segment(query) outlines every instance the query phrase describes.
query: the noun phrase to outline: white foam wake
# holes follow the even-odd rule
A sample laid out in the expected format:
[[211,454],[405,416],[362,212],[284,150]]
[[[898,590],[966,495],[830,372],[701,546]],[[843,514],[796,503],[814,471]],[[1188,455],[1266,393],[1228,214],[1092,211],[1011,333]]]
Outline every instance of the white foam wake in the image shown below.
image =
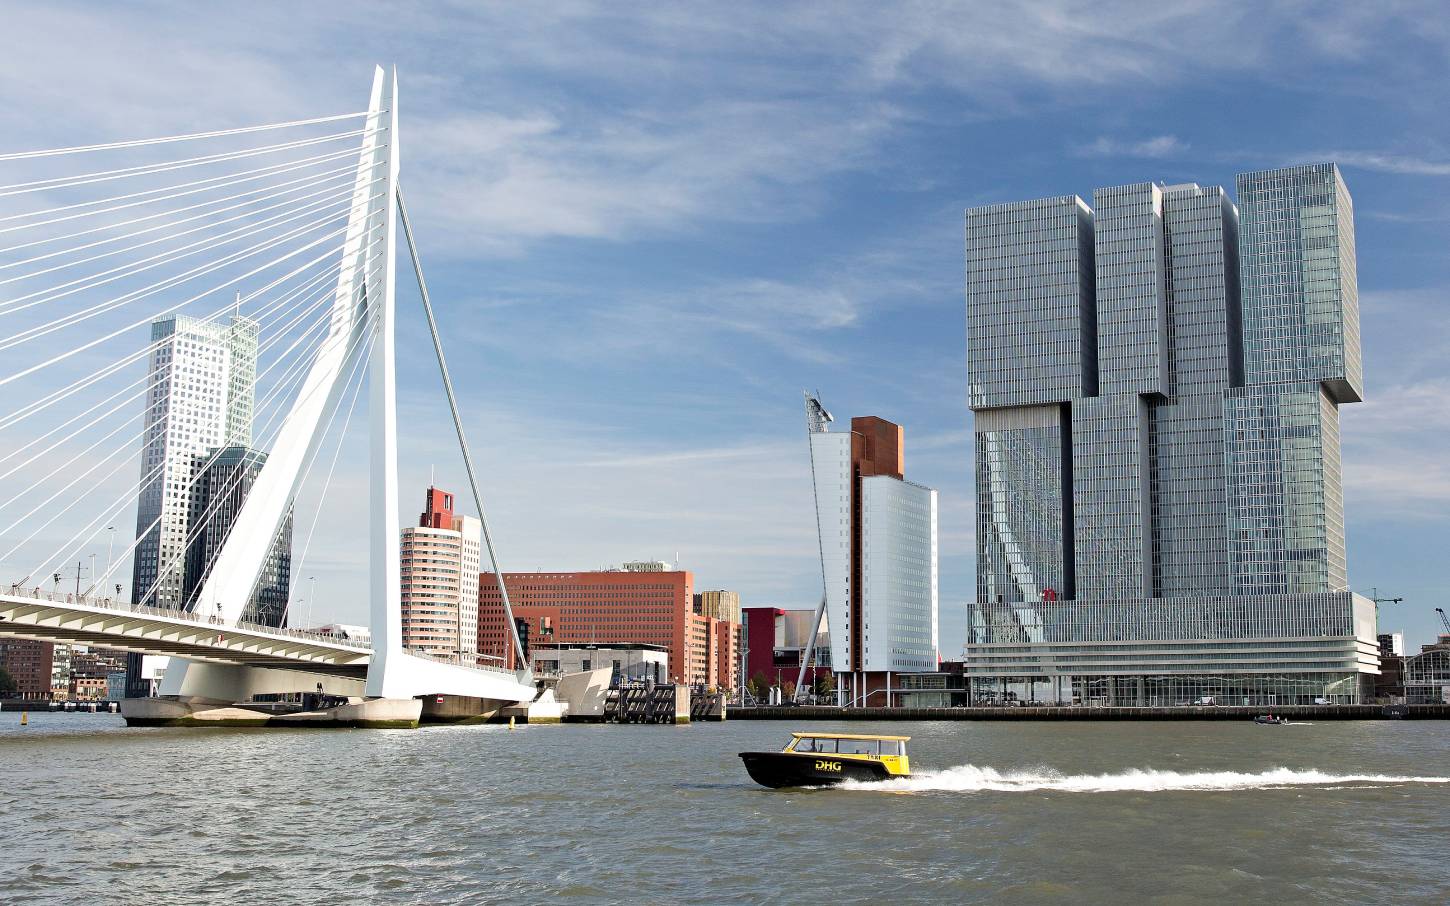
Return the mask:
[[1298,770],[1280,767],[1254,773],[1227,771],[1184,772],[1148,769],[1131,769],[1122,773],[1091,775],[1064,775],[1050,770],[1034,769],[1000,772],[992,768],[963,765],[942,770],[921,772],[909,778],[882,782],[845,782],[837,788],[885,791],[1017,792],[1022,791],[1053,791],[1077,793],[1183,791],[1226,791],[1277,788],[1295,786],[1335,786],[1347,784],[1428,784],[1450,783],[1450,777],[1384,775],[1380,774],[1337,774],[1314,770]]

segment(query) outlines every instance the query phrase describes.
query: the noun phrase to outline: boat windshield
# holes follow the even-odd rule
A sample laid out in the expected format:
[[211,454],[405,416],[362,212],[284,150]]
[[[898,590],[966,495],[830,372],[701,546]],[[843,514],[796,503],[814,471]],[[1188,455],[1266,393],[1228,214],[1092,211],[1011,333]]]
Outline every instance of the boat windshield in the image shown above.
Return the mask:
[[796,752],[837,754],[837,740],[831,739],[807,737],[798,739],[793,749]]

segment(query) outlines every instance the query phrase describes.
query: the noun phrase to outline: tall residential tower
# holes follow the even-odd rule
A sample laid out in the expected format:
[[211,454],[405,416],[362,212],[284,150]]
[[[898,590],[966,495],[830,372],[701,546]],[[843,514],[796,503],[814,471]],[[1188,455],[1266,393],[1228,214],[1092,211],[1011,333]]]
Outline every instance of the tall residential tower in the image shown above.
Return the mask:
[[478,596],[482,524],[476,518],[454,514],[454,495],[430,486],[418,526],[402,529],[400,566],[403,645],[409,649],[475,664],[478,654]]
[[979,698],[1011,694],[1054,699],[1169,704],[1210,694],[1263,703],[1359,698],[1372,671],[1373,605],[1346,590],[1337,406],[1362,399],[1351,200],[1336,166],[1325,164],[1240,175],[1240,211],[1222,188],[1148,183],[1096,190],[1092,206],[1074,196],[973,208],[966,215],[969,400],[974,413],[977,514],[977,600],[969,619],[968,670]]

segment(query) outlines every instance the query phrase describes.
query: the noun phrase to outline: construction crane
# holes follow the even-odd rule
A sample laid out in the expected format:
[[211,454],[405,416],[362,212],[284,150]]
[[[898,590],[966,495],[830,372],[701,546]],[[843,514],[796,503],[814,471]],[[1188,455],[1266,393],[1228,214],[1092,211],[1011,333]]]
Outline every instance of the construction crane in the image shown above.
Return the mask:
[[1442,608],[1437,607],[1435,610],[1439,617],[1441,623],[1445,630],[1446,634],[1450,634],[1450,617],[1447,617],[1446,611]]
[[1378,611],[1378,606],[1382,603],[1402,603],[1404,599],[1401,597],[1379,597],[1377,587],[1371,588],[1371,598],[1376,606],[1376,614]]

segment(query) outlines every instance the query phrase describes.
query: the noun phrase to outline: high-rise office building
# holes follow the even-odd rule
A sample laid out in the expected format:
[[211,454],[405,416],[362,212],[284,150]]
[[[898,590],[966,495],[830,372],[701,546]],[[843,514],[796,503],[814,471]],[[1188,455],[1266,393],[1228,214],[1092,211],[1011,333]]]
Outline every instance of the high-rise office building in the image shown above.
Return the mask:
[[481,541],[481,523],[476,518],[454,514],[454,495],[430,486],[418,526],[402,529],[400,567],[403,647],[435,655],[475,662],[478,654],[478,595]]
[[153,324],[141,478],[132,587],[135,603],[174,608],[181,607],[191,499],[190,490],[195,455],[223,447],[250,447],[258,334],[256,322],[236,316],[225,325],[178,315],[158,320]]
[[895,674],[936,670],[938,663],[938,592],[937,491],[904,479],[904,433],[900,426],[874,416],[853,418],[849,431],[830,432],[831,417],[817,399],[807,395],[806,411],[832,667],[837,674],[840,701],[884,705]]
[[[185,609],[191,610],[214,563],[267,459],[266,454],[239,445],[194,455],[188,519],[189,542],[185,560],[183,595]],[[243,610],[241,620],[268,626],[285,626],[291,581],[293,517],[290,510],[278,531],[249,600]]]
[[[741,624],[693,612],[693,573],[674,569],[631,569],[629,564],[618,570],[567,572],[505,573],[503,577],[515,619],[521,623],[529,644],[645,644],[661,646],[668,651],[666,681],[729,689],[738,687]],[[481,573],[478,586],[480,608],[479,655],[512,667],[516,662],[495,573]]]
[[[152,326],[137,523],[137,542],[133,559],[132,599],[135,603],[174,609],[183,607],[194,455],[225,447],[250,447],[258,339],[258,323],[238,315],[223,324],[177,315],[157,320]],[[142,655],[128,657],[128,695],[146,695],[149,684],[142,682]]]
[[1353,699],[1367,694],[1375,656],[1373,604],[1346,589],[1337,406],[1362,399],[1352,207],[1338,168],[1325,164],[1239,175],[1239,208],[1221,188],[1147,183],[1097,190],[1091,207],[1075,196],[973,208],[966,212],[969,401],[974,413],[977,514],[977,604],[971,609],[966,656],[975,694],[1165,704],[1211,695],[1258,703]]

